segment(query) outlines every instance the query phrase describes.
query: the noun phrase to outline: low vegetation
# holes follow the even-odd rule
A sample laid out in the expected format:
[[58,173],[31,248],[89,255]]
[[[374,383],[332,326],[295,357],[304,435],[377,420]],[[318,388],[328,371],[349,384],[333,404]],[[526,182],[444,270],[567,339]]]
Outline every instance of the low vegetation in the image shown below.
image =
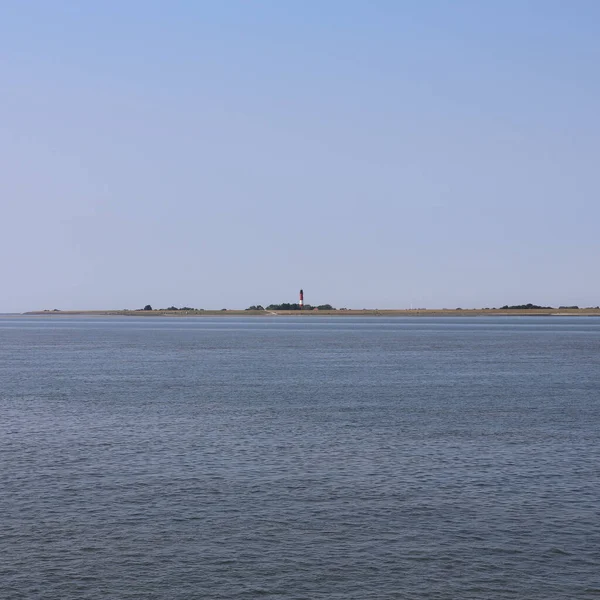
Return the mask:
[[267,310],[280,311],[292,311],[307,310],[305,311],[314,310],[336,310],[332,305],[326,304],[315,306],[310,305],[306,303],[303,307],[296,303],[283,303],[281,304],[272,304],[267,306]]
[[[171,307],[165,308],[155,309],[158,311],[165,312],[186,311],[184,312],[195,311],[201,311],[204,309],[200,309],[186,306],[182,307],[169,306]],[[143,309],[135,309],[138,311],[152,311],[154,310],[150,304],[145,305]]]
[[510,305],[512,306],[506,305],[501,307],[502,310],[529,310],[538,309],[551,310],[554,308],[550,306],[541,306],[528,303],[529,304],[517,305]]

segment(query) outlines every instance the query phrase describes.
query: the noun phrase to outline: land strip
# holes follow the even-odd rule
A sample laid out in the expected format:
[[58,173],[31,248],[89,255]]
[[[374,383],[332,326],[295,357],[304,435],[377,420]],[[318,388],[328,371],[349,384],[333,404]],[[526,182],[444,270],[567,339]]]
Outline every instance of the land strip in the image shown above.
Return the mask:
[[77,310],[65,311],[57,310],[31,311],[23,314],[33,316],[108,316],[153,317],[163,316],[174,317],[230,317],[253,316],[261,317],[284,316],[302,317],[345,316],[412,317],[468,317],[491,316],[600,316],[600,309],[592,308],[584,309],[360,309],[330,310],[285,311],[224,310],[179,310],[175,311],[163,310]]

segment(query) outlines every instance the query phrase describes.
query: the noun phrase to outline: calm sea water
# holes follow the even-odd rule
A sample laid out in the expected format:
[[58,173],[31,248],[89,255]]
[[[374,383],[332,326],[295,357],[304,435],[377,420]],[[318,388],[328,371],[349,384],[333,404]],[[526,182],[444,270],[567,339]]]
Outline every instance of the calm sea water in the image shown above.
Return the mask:
[[304,599],[598,599],[600,591],[600,319],[559,317],[513,318],[118,318],[0,317],[0,598],[29,600],[241,598]]

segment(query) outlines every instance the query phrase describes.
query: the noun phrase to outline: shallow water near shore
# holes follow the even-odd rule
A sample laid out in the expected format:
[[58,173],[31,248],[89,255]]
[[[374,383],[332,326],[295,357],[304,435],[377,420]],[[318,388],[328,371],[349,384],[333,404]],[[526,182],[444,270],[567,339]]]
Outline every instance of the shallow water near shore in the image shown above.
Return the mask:
[[600,319],[583,317],[359,318],[189,318],[62,317],[0,317],[0,597],[25,600],[242,598],[305,599],[510,599],[599,598],[600,590]]

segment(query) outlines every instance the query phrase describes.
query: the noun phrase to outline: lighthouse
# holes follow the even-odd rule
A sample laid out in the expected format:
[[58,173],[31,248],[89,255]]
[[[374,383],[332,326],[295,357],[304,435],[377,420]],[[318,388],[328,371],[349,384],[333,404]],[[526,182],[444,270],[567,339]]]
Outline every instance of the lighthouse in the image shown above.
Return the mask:
[[304,290],[300,289],[299,298],[299,305],[301,311],[303,308],[304,302],[303,291]]

